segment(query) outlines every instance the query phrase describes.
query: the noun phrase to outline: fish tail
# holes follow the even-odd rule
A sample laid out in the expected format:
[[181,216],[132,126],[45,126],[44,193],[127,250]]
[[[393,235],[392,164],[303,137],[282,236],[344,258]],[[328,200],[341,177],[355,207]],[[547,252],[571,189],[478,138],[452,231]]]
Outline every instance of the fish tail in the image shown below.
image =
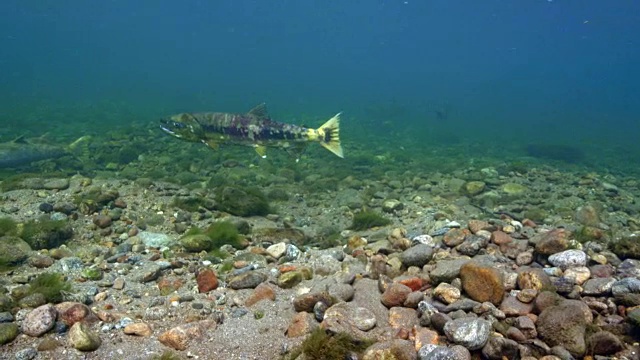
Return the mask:
[[341,113],[339,113],[327,121],[322,125],[316,131],[319,136],[319,140],[321,145],[342,159],[344,156],[339,137],[339,127],[340,117]]

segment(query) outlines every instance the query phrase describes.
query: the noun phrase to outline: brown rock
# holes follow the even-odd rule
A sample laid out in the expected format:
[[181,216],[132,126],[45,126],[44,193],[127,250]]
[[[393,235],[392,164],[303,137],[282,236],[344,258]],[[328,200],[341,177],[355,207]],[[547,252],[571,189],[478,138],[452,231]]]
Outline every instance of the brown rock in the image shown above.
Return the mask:
[[589,353],[597,355],[612,355],[624,349],[624,345],[618,337],[611,333],[607,331],[599,331],[589,336],[587,343]]
[[275,293],[272,287],[266,283],[262,283],[256,287],[251,295],[246,299],[245,303],[246,306],[251,306],[262,300],[268,300],[275,301]]
[[218,280],[216,275],[214,271],[210,269],[204,269],[198,273],[196,277],[196,281],[198,286],[199,293],[205,293],[209,291],[214,290],[218,287]]
[[414,309],[402,307],[392,307],[389,312],[389,323],[391,327],[398,328],[404,328],[410,330],[415,326],[419,324],[419,320],[416,312]]
[[533,309],[533,304],[529,303],[529,304],[521,302],[514,296],[507,296],[500,305],[499,309],[507,316],[520,316],[529,314]]
[[551,255],[563,251],[567,249],[569,245],[568,241],[570,236],[571,236],[571,232],[565,229],[555,229],[546,233],[538,235],[531,240],[535,243],[535,251],[540,254],[545,255]]
[[382,295],[381,298],[382,303],[389,308],[397,306],[402,306],[406,300],[408,296],[412,291],[408,286],[398,283],[392,283],[386,290]]
[[331,307],[333,305],[334,301],[333,297],[327,292],[319,292],[315,293],[302,294],[296,297],[293,301],[294,308],[296,312],[302,312],[302,311],[311,313],[316,303],[322,301],[327,307]]
[[177,350],[185,350],[191,341],[201,337],[208,330],[212,330],[216,327],[216,322],[211,320],[202,320],[195,322],[186,324],[175,327],[161,334],[158,338],[159,341],[166,346],[170,347]]
[[439,337],[438,332],[428,328],[418,327],[414,327],[413,330],[412,337],[414,341],[416,351],[417,351],[424,346],[428,344],[437,345],[439,342]]
[[300,312],[295,314],[289,326],[286,331],[286,335],[290,338],[306,335],[310,333],[319,326],[313,314],[305,312]]
[[536,324],[538,333],[541,339],[547,343],[550,347],[561,345],[574,356],[581,357],[585,354],[586,348],[585,335],[587,322],[582,308],[574,303],[563,302],[559,305],[546,308],[539,316]]
[[535,300],[534,304],[536,312],[540,313],[549,307],[557,305],[564,300],[561,296],[554,292],[548,291],[544,291],[539,293]]
[[152,333],[152,329],[150,325],[149,324],[140,322],[141,323],[133,323],[126,326],[123,330],[125,334],[146,337],[150,336]]
[[510,235],[507,234],[501,231],[493,231],[491,235],[491,240],[494,244],[499,245],[507,244],[512,242],[513,240]]
[[465,229],[453,228],[443,235],[443,241],[444,244],[450,247],[454,247],[461,244],[464,240],[466,236],[470,233],[469,230]]
[[58,310],[59,318],[64,324],[70,327],[77,322],[85,322],[90,323],[94,322],[98,320],[97,316],[93,313],[89,307],[83,304],[79,303],[62,303],[55,306]]
[[489,301],[495,305],[499,305],[503,299],[505,290],[503,276],[501,272],[494,267],[487,265],[474,262],[468,262],[461,267],[460,272],[460,276],[463,289],[471,299],[480,302],[484,302]]
[[104,214],[98,214],[100,215],[96,215],[93,219],[93,223],[98,227],[102,229],[109,227],[112,223],[112,218]]
[[468,226],[469,230],[474,234],[481,230],[486,230],[490,231],[495,230],[495,226],[491,225],[489,222],[481,220],[477,220],[473,219],[468,221]]
[[182,280],[178,278],[174,277],[163,277],[158,281],[157,285],[160,291],[160,295],[166,296],[178,290],[183,284]]

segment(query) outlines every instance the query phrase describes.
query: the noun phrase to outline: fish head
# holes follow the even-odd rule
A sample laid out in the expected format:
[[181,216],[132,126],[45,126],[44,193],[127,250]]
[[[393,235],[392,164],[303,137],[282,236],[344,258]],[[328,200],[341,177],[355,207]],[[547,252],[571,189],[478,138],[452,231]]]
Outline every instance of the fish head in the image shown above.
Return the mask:
[[160,120],[160,126],[162,130],[171,135],[184,140],[195,142],[199,142],[203,139],[204,133],[201,125],[197,119],[193,114],[184,113],[171,116],[171,117]]

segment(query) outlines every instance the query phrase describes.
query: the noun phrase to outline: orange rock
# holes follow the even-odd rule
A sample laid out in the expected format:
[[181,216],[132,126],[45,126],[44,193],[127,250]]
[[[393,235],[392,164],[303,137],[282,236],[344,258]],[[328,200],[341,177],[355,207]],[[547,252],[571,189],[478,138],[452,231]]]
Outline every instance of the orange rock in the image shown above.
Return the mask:
[[177,350],[185,350],[191,341],[199,338],[209,330],[213,330],[216,325],[215,321],[209,320],[200,321],[182,325],[175,327],[161,334],[158,338],[159,341],[166,346],[170,347]]
[[297,267],[293,265],[282,265],[278,267],[278,269],[281,274],[284,273],[293,271],[297,269]]
[[298,312],[292,319],[291,323],[286,331],[286,335],[290,338],[302,336],[310,333],[319,326],[317,322],[314,317],[314,315],[306,312]]
[[255,288],[253,292],[246,301],[245,304],[247,306],[251,306],[262,300],[269,299],[267,300],[275,301],[275,293],[272,287],[266,283],[261,283]]
[[210,269],[204,269],[198,273],[196,277],[196,281],[198,286],[199,293],[204,293],[208,292],[217,288],[219,283],[216,275],[214,271]]
[[123,330],[125,334],[132,335],[141,336],[146,337],[151,335],[152,333],[152,329],[150,325],[146,323],[135,323],[125,326]]
[[491,240],[494,244],[499,245],[507,244],[512,242],[513,240],[510,236],[502,231],[493,231],[491,235]]
[[412,291],[417,291],[421,289],[423,285],[423,280],[420,278],[416,277],[412,277],[412,278],[400,280],[399,283],[409,287]]

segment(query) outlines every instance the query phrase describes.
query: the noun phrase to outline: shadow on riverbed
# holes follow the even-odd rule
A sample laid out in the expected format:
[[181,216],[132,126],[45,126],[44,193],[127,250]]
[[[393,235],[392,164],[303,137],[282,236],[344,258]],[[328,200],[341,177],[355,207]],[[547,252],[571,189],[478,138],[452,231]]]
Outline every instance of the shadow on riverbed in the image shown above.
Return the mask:
[[528,144],[525,149],[528,155],[537,158],[549,160],[556,160],[574,164],[583,163],[585,160],[585,154],[583,150],[577,147],[558,144]]

